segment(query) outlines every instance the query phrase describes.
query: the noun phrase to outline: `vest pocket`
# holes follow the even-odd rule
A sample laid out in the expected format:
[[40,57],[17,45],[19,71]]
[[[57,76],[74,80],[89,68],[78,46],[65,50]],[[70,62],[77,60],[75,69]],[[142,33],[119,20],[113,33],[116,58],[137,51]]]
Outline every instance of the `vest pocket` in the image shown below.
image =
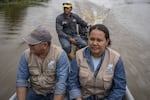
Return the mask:
[[85,86],[88,80],[89,75],[88,70],[86,67],[82,67],[84,68],[80,67],[79,76],[80,76],[79,79],[82,86]]
[[56,73],[56,69],[54,68],[50,68],[52,69],[48,69],[47,68],[46,73],[48,76],[55,75]]
[[40,75],[40,72],[38,68],[35,67],[37,66],[30,66],[29,69],[30,74],[33,75]]
[[104,83],[104,89],[106,89],[107,90],[111,88],[112,84],[112,78],[108,77],[110,78],[106,77],[108,78],[104,77],[103,79]]

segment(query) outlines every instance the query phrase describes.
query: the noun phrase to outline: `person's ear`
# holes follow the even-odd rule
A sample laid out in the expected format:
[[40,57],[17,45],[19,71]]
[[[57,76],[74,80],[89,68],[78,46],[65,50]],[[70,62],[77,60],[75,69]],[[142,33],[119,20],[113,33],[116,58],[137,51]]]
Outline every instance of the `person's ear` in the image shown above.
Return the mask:
[[106,41],[106,48],[108,45],[110,40],[108,38]]

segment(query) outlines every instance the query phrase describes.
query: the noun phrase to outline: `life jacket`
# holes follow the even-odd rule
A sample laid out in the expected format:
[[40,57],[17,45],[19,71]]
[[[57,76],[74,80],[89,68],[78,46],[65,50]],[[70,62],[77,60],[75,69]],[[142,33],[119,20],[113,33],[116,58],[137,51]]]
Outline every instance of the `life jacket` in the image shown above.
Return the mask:
[[78,64],[79,70],[79,81],[81,86],[81,90],[83,98],[84,99],[85,99],[90,96],[94,95],[98,97],[99,98],[103,98],[108,95],[109,92],[112,86],[113,79],[114,75],[114,71],[116,66],[116,62],[117,63],[120,56],[117,52],[109,48],[106,48],[104,58],[102,62],[101,66],[96,77],[95,77],[93,72],[92,72],[88,63],[87,64],[87,59],[85,58],[83,54],[84,48],[76,52],[77,66]]
[[60,56],[63,51],[61,48],[54,45],[51,45],[50,48],[49,52],[47,56],[43,62],[42,61],[38,56],[30,52],[30,49],[25,50],[25,54],[28,65],[30,77],[30,84],[32,89],[38,94],[53,93],[55,84],[56,84],[56,66],[57,60],[58,60]]

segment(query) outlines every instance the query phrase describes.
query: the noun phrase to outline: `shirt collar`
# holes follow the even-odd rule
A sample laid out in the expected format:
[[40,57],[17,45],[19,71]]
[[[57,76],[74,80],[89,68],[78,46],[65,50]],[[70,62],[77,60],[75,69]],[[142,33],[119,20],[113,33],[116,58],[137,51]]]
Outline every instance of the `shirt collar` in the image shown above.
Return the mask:
[[[63,15],[66,19],[67,17],[67,16],[64,12]],[[70,18],[72,15],[72,13],[70,13]]]
[[[84,49],[83,54],[83,56],[86,58],[90,58],[91,56],[90,48],[88,46]],[[101,56],[104,56],[105,52],[105,48],[104,50]]]

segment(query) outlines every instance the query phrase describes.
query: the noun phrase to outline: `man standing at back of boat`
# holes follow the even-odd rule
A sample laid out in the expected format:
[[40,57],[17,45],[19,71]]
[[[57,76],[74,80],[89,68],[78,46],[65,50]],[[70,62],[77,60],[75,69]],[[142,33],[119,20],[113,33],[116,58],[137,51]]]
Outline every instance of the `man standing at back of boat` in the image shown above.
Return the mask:
[[71,44],[73,44],[77,46],[78,48],[82,48],[86,46],[87,45],[86,41],[85,41],[80,37],[78,35],[77,29],[77,25],[81,27],[80,28],[82,32],[82,33],[87,35],[87,30],[88,24],[76,14],[71,12],[72,10],[72,3],[68,1],[69,2],[64,2],[63,4],[64,12],[61,14],[57,16],[56,21],[56,30],[58,34],[59,40],[63,49],[65,50],[68,55],[71,51]]

